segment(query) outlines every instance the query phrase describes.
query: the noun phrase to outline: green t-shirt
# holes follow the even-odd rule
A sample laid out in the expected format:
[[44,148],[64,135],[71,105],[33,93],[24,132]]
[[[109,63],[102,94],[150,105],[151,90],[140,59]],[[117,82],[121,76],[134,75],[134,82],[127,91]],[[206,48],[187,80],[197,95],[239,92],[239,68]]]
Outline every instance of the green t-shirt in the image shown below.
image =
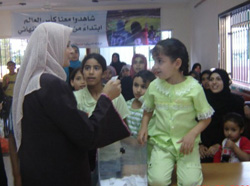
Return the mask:
[[10,96],[13,97],[13,92],[16,79],[17,75],[17,73],[16,73],[12,75],[8,74],[6,74],[3,78],[3,82],[2,87],[5,87],[7,83],[6,82],[8,78],[8,85],[6,89],[5,91],[4,89],[4,93],[6,96]]

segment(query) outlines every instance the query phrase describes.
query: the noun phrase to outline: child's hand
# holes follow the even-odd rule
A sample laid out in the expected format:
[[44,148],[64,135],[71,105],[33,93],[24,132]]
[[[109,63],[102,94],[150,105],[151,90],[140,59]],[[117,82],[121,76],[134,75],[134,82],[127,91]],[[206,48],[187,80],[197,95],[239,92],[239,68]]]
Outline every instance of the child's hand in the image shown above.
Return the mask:
[[193,134],[189,132],[189,133],[176,143],[182,143],[180,150],[180,153],[187,154],[191,153],[193,149],[194,145],[195,138]]
[[211,146],[210,146],[207,152],[207,156],[209,157],[213,157],[219,149],[220,147],[220,145],[219,144],[215,144]]
[[142,127],[138,134],[138,138],[137,139],[139,144],[143,145],[145,145],[143,144],[147,142],[148,134],[147,127]]
[[235,145],[235,143],[229,139],[228,138],[225,144],[225,147],[229,148],[233,150],[233,149]]

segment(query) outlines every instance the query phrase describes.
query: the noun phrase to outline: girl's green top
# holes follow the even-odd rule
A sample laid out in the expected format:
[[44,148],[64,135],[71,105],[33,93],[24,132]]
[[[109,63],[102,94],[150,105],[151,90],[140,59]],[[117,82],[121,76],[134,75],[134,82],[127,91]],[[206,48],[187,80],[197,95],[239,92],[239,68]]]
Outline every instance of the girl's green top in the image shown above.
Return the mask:
[[[144,102],[142,108],[148,112],[153,111],[156,116],[153,124],[154,126],[153,130],[150,131],[150,141],[160,147],[166,149],[169,144],[173,144],[178,153],[180,148],[181,143],[176,143],[180,140],[193,128],[197,125],[197,119],[199,120],[206,119],[211,117],[214,111],[212,107],[208,103],[202,87],[193,77],[187,76],[185,80],[178,84],[173,85],[164,80],[158,78],[151,82],[144,96]],[[195,141],[198,144],[200,141],[200,135],[198,135]]]

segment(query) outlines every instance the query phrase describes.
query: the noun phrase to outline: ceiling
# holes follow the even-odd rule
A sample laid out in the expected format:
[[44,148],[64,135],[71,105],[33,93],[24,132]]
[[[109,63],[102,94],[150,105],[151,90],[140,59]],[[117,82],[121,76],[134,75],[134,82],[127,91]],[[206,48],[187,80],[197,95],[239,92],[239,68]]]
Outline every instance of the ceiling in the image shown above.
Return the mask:
[[[92,7],[107,6],[116,6],[129,5],[133,5],[133,4],[137,5],[141,3],[151,5],[165,3],[163,4],[170,3],[187,3],[191,1],[192,0],[0,0],[0,10],[16,11],[37,9],[42,11],[51,10],[62,10],[66,8]],[[93,1],[99,1],[97,2],[91,2]]]

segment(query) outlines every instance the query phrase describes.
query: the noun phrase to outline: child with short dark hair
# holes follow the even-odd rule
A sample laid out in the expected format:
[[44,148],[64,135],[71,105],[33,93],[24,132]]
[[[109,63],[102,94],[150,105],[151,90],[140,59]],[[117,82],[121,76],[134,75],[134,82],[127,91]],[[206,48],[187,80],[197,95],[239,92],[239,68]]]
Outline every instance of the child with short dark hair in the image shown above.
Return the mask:
[[127,105],[130,112],[126,119],[127,124],[130,130],[132,135],[122,140],[122,144],[125,151],[122,157],[123,165],[123,176],[139,176],[143,178],[146,185],[147,181],[146,176],[144,178],[143,175],[147,175],[147,155],[150,150],[147,153],[147,146],[141,146],[137,141],[137,135],[140,129],[143,115],[143,109],[141,108],[143,100],[142,98],[146,91],[149,85],[156,77],[151,71],[147,70],[142,70],[135,74],[133,78],[133,88],[132,86],[134,97],[133,99],[127,101]]
[[[214,162],[223,162],[227,161],[232,163],[233,162],[250,161],[250,140],[247,138],[241,135],[244,131],[244,121],[243,117],[239,114],[231,112],[226,115],[225,115],[223,123],[224,123],[224,134],[226,138],[223,140],[222,145],[215,155],[214,158]],[[228,160],[224,160],[223,156],[224,154],[228,155]],[[228,150],[223,150],[223,149],[227,149]],[[222,152],[225,151],[225,153]]]
[[150,83],[155,79],[155,76],[152,72],[148,70],[143,70],[139,72],[133,77],[133,90],[134,98],[130,99],[132,100],[127,101],[127,104],[130,111],[130,115],[127,118],[127,123],[130,130],[133,136],[137,137],[141,124],[141,122],[143,114],[143,109],[141,108],[142,104],[141,100],[140,99],[145,93]]
[[75,68],[72,72],[70,76],[70,83],[72,90],[76,91],[82,89],[86,86],[86,81],[83,75],[81,67],[77,67],[79,68]]

